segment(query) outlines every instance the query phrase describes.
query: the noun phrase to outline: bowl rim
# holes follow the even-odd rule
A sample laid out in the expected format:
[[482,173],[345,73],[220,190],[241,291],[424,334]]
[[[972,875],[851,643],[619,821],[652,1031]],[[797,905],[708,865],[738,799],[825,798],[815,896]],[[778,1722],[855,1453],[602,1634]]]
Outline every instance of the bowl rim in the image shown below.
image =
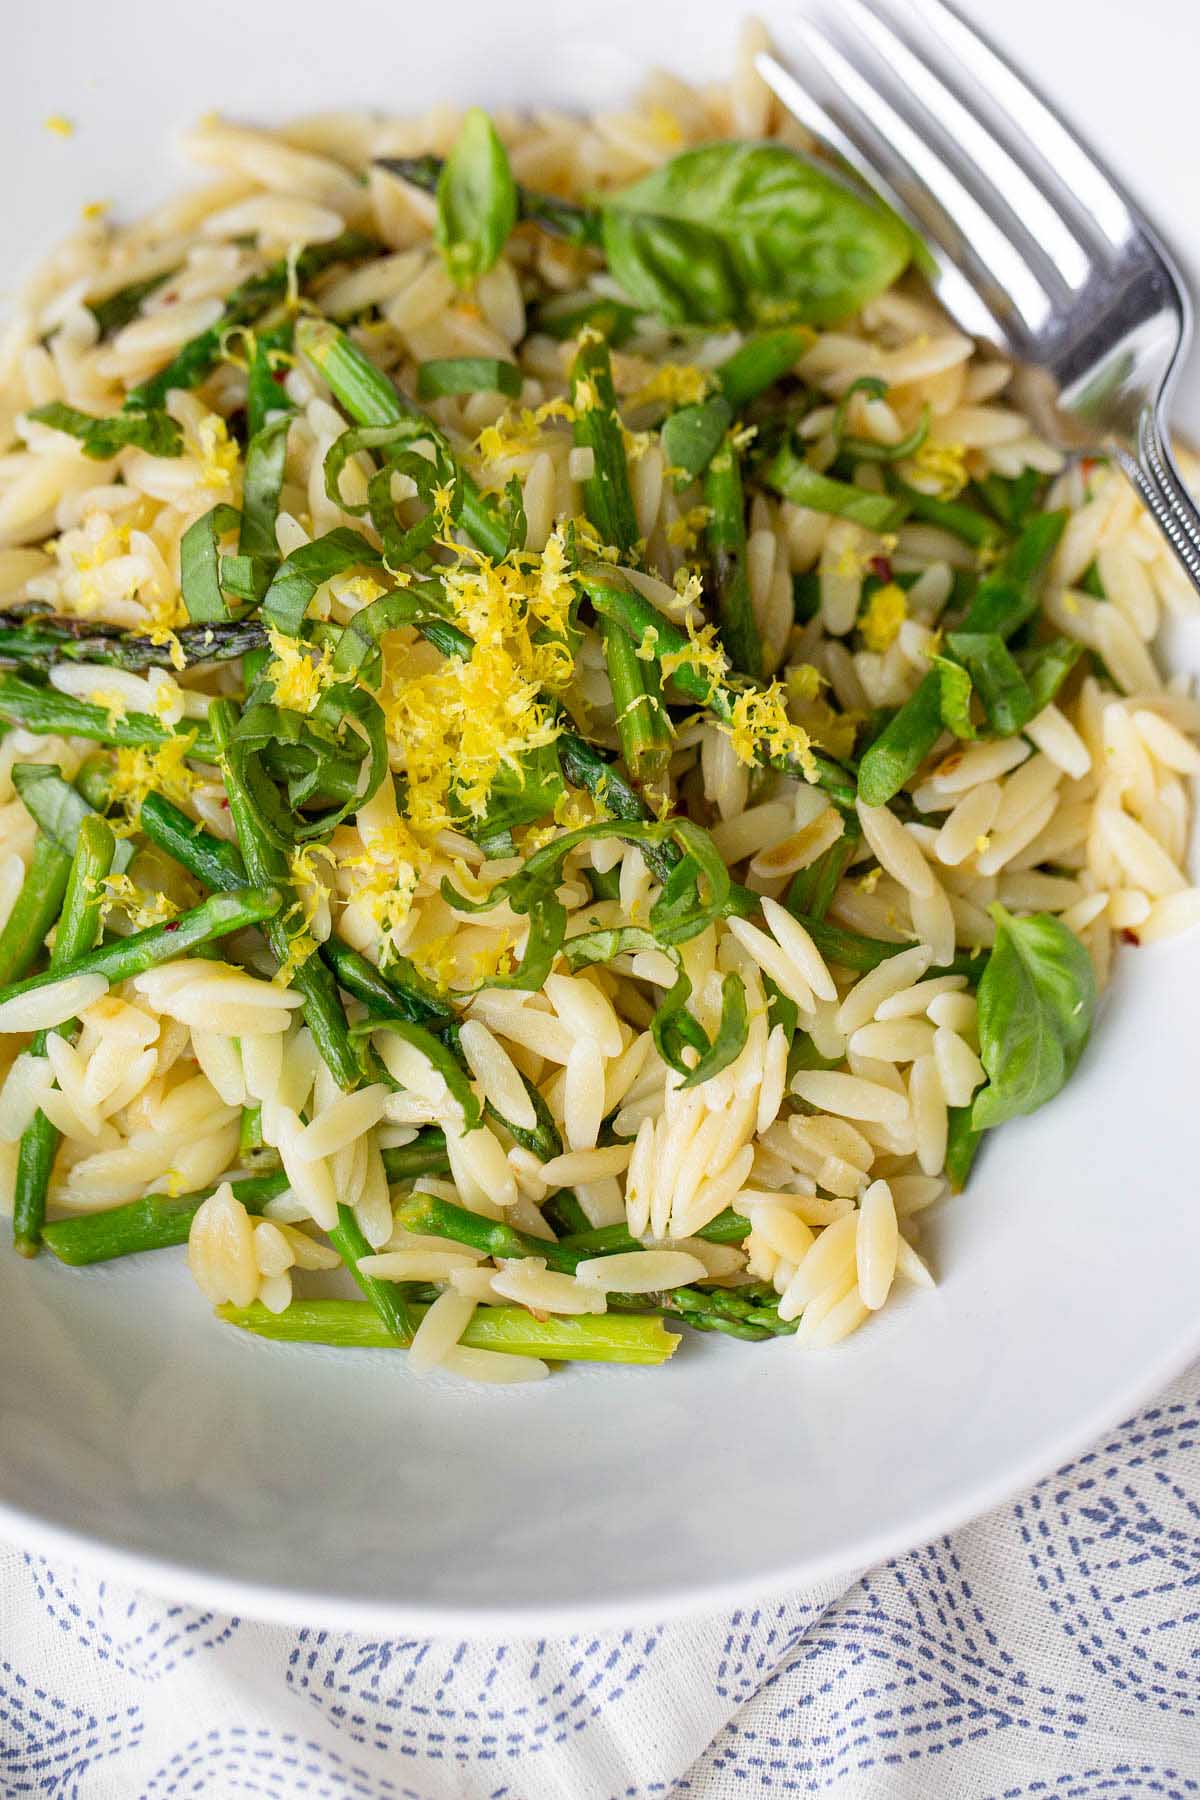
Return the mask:
[[67,1556],[75,1566],[170,1600],[272,1625],[353,1633],[406,1631],[434,1637],[473,1639],[570,1634],[584,1627],[598,1630],[676,1622],[843,1579],[849,1589],[870,1569],[963,1527],[1045,1481],[1146,1405],[1200,1357],[1200,1315],[1193,1330],[1150,1367],[1140,1367],[1125,1387],[1113,1391],[1068,1432],[1038,1445],[1021,1460],[961,1488],[938,1505],[921,1507],[860,1541],[861,1554],[849,1564],[829,1553],[800,1557],[780,1567],[767,1584],[740,1579],[675,1582],[583,1602],[507,1605],[416,1604],[340,1597],[315,1589],[215,1574],[185,1559],[139,1551],[101,1534],[54,1523],[0,1497],[0,1533],[28,1554]]

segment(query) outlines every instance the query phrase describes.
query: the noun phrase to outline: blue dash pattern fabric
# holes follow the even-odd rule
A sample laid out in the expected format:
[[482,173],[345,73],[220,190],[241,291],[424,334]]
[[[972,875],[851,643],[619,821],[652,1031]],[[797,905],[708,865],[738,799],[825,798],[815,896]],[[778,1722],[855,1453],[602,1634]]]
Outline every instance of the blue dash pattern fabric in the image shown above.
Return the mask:
[[859,1578],[706,1618],[569,1638],[499,1643],[370,1638],[260,1625],[148,1596],[14,1548],[0,1551],[0,1795],[75,1800],[488,1800],[772,1800],[811,1795],[854,1800],[1168,1800],[1200,1795],[1200,1368],[1015,1503]]

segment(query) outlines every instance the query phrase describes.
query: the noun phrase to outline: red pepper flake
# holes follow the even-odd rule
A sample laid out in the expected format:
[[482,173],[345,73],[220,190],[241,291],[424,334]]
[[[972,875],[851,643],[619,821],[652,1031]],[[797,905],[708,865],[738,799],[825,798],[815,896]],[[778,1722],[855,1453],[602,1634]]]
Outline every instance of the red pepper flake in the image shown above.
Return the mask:
[[178,921],[170,921],[166,923],[164,928],[166,932],[172,933],[178,931],[179,927]]
[[271,371],[271,377],[274,382],[282,387],[286,378],[286,369],[281,367]]
[[887,556],[877,555],[869,558],[869,567],[878,580],[886,584],[891,582],[893,578],[893,569],[891,561]]
[[1122,928],[1120,935],[1124,942],[1136,947],[1140,946],[1140,939],[1135,931],[1129,928]]

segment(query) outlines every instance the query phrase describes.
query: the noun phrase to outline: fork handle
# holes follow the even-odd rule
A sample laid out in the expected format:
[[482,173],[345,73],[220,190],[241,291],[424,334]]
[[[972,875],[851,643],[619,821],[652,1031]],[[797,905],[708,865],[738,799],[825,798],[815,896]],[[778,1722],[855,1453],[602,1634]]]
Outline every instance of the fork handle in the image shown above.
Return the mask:
[[1184,485],[1162,429],[1157,408],[1147,405],[1139,417],[1136,455],[1122,445],[1114,447],[1117,460],[1137,491],[1196,591],[1200,596],[1200,513]]

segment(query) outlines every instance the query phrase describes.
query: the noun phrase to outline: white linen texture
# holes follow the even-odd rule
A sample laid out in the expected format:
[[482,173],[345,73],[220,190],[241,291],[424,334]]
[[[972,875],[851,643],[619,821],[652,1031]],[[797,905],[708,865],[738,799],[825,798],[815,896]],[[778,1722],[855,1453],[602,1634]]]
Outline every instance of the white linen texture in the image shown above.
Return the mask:
[[509,1643],[372,1638],[262,1625],[150,1596],[13,1547],[0,1551],[0,1793],[68,1800],[226,1800],[240,1795],[309,1800],[729,1800],[822,1794],[836,1800],[1180,1800],[1200,1793],[1200,1367],[1013,1504],[864,1575],[695,1620]]

